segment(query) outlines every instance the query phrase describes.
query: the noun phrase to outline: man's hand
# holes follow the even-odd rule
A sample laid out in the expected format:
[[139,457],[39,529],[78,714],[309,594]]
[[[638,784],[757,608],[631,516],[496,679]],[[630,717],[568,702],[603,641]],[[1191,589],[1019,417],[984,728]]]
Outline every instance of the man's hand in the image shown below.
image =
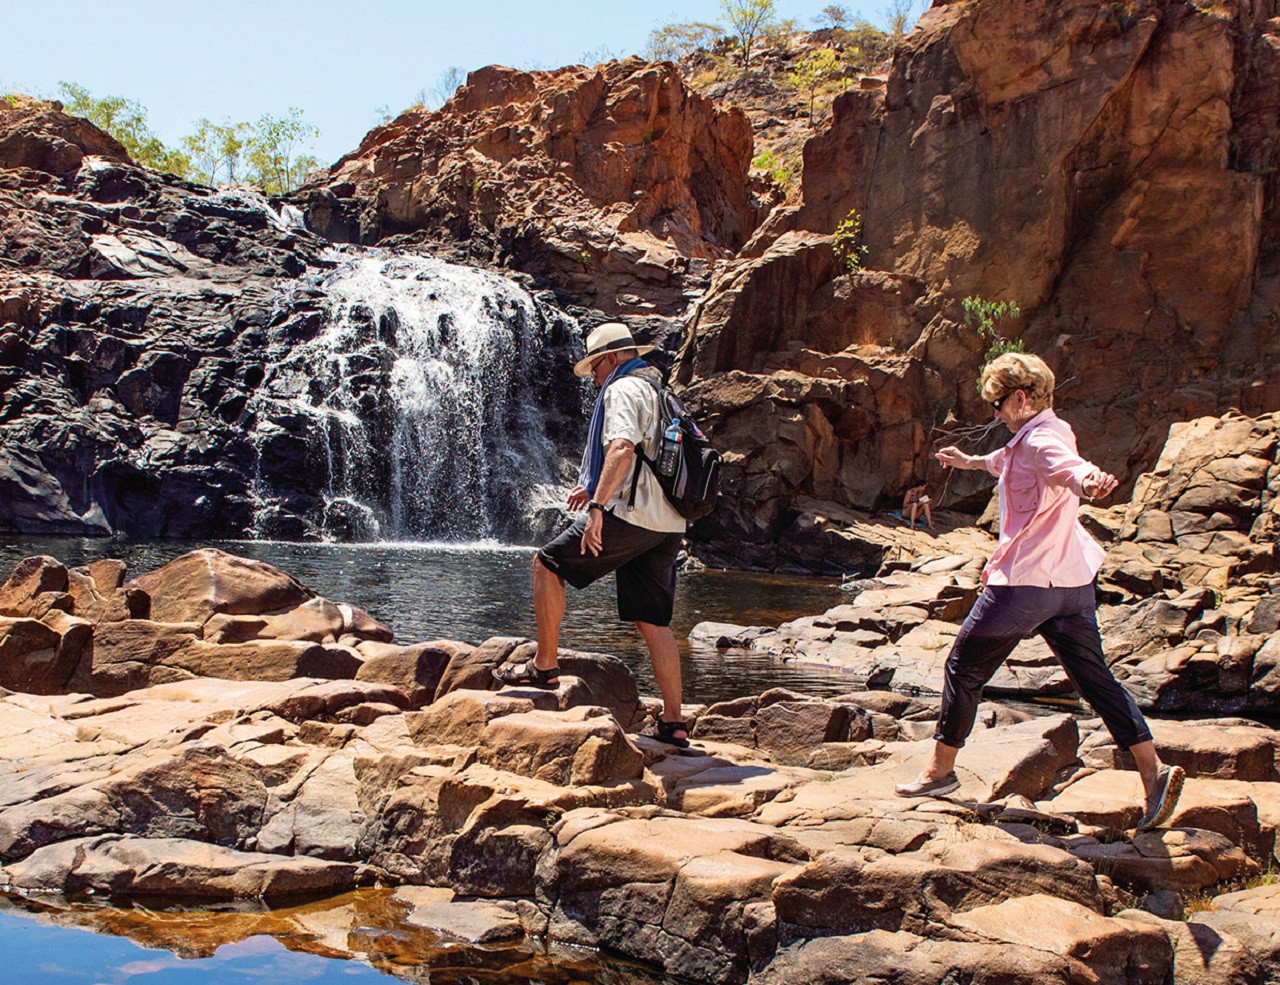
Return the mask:
[[593,556],[598,556],[602,548],[603,510],[591,509],[588,513],[586,525],[581,541],[581,548],[580,552],[584,554],[589,553]]
[[567,504],[570,510],[582,510],[590,500],[589,492],[583,487],[578,485],[571,490],[568,496]]
[[944,466],[953,468],[966,469],[971,468],[973,458],[954,446],[948,446],[938,451],[936,455],[937,460]]
[[1081,481],[1081,489],[1087,499],[1094,500],[1103,498],[1116,488],[1118,481],[1114,475],[1099,470],[1093,475]]

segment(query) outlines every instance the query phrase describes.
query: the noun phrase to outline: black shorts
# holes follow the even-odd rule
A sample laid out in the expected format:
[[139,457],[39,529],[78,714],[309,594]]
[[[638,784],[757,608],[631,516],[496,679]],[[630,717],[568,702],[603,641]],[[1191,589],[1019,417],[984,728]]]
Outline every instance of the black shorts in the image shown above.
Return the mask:
[[598,555],[582,552],[581,542],[587,518],[578,519],[537,553],[544,566],[579,590],[611,573],[616,573],[618,612],[621,620],[643,622],[658,626],[669,626],[672,618],[676,579],[676,562],[683,540],[683,533],[654,531],[622,521],[606,510],[603,515],[602,550]]

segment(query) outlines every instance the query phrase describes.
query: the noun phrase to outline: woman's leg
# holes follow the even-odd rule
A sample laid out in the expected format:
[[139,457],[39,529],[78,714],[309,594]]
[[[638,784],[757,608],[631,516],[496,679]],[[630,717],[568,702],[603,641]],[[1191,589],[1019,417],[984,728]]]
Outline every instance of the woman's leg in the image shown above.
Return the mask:
[[[1149,815],[1154,801],[1163,796],[1170,781],[1170,769],[1162,764],[1157,754],[1149,727],[1131,694],[1120,684],[1106,663],[1096,619],[1094,587],[1090,585],[1079,589],[1078,610],[1049,619],[1038,630],[1062,664],[1069,678],[1085,700],[1099,715],[1117,744],[1131,753],[1143,783]],[[1181,771],[1175,766],[1177,773],[1165,815],[1171,814],[1181,785]]]
[[985,589],[966,619],[947,658],[940,715],[935,734],[935,744],[930,761],[921,775],[921,780],[933,780],[952,772],[958,751],[972,730],[983,688],[1010,653],[1036,626],[1040,610],[1034,603],[1042,589],[1004,586]]

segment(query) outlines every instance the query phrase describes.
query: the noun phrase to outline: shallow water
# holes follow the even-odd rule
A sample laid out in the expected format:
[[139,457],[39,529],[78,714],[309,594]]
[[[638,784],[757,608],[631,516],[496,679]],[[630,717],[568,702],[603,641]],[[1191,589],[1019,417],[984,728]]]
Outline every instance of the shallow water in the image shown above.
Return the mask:
[[662,985],[669,980],[628,963],[581,949],[554,947],[544,950],[532,942],[490,947],[464,946],[400,922],[406,908],[394,905],[389,890],[364,890],[308,904],[267,910],[250,905],[208,909],[124,909],[55,900],[0,899],[0,954],[5,955],[3,981],[15,985],[237,985],[241,983],[370,983],[387,979],[447,985]]
[[[146,542],[96,538],[0,538],[0,581],[20,558],[47,553],[70,567],[110,556],[127,562],[131,576],[152,570],[193,548],[211,546],[276,565],[325,597],[362,607],[395,630],[397,643],[446,638],[476,643],[495,635],[533,636],[535,631],[531,589],[532,549],[491,545],[391,544],[329,544],[250,541],[186,543],[172,541]],[[829,578],[707,570],[680,575],[672,629],[681,645],[685,701],[710,703],[781,686],[808,693],[830,695],[851,691],[852,683],[842,672],[820,667],[791,665],[762,655],[724,655],[714,649],[690,647],[686,634],[699,621],[716,621],[771,626],[800,615],[819,613],[848,599]],[[644,645],[633,625],[618,621],[612,577],[579,592],[570,588],[561,642],[565,648],[614,653],[631,665],[643,692],[657,694]]]

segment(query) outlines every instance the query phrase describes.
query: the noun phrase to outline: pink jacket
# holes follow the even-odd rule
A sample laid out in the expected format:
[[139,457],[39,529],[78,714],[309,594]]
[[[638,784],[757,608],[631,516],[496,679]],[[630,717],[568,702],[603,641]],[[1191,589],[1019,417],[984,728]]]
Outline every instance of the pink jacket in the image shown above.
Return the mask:
[[998,545],[984,570],[981,580],[991,586],[1015,585],[1047,587],[1077,587],[1092,583],[1106,553],[1077,521],[1082,481],[1102,471],[1079,456],[1075,436],[1069,424],[1057,417],[1052,409],[1046,409],[1024,424],[1006,446],[980,459],[989,472],[999,478],[1000,535]]

